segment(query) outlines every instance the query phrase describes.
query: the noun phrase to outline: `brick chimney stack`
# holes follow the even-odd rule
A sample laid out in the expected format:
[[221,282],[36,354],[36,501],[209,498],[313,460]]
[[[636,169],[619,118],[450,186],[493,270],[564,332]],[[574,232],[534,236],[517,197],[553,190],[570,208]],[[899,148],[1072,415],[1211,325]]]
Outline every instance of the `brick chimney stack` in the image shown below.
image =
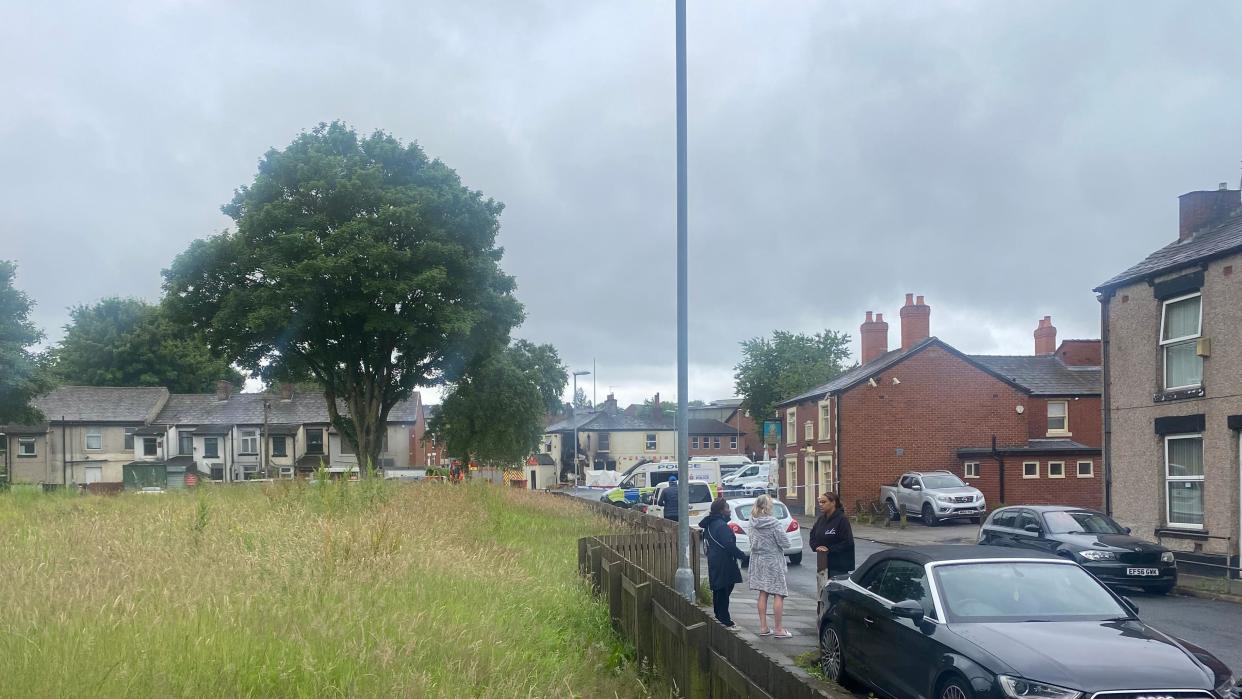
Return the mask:
[[1216,191],[1194,191],[1179,196],[1179,241],[1185,240],[1198,231],[1215,226],[1228,218],[1242,206],[1242,190],[1229,190],[1226,183],[1221,183]]
[[225,401],[229,399],[232,388],[231,382],[224,380],[216,381],[216,401]]
[[904,306],[900,310],[902,343],[901,348],[907,350],[919,342],[930,337],[930,307],[924,303],[924,297],[920,295],[915,298],[914,294],[907,293]]
[[1057,331],[1051,320],[1051,316],[1045,316],[1039,321],[1038,326],[1034,331],[1035,351],[1035,355],[1050,355],[1055,353],[1057,344]]
[[865,320],[860,327],[861,349],[860,363],[865,364],[888,352],[888,325],[883,318],[883,314],[875,314],[873,319],[873,311],[867,311]]
[[280,387],[280,396],[281,400],[286,401],[292,400],[295,388],[293,383],[283,383]]

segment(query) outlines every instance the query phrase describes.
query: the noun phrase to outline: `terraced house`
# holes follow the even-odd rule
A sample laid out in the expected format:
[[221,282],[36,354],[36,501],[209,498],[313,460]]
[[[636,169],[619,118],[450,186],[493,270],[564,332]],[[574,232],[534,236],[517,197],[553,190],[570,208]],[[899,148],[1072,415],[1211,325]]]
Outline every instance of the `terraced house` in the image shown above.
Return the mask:
[[1101,372],[1098,340],[1066,340],[1058,345],[1051,317],[1042,318],[1034,332],[1035,354],[1018,356],[968,355],[930,334],[930,308],[921,296],[907,295],[901,311],[901,347],[888,350],[888,325],[882,314],[868,313],[860,328],[861,364],[826,383],[778,404],[778,417],[785,423],[779,453],[779,479],[784,500],[794,509],[813,513],[817,493],[835,489],[852,511],[878,500],[880,486],[891,484],[905,471],[950,470],[984,493],[990,508],[1003,503],[1058,503],[1097,507],[1103,504],[1104,489],[1101,468]]
[[[358,459],[350,444],[331,427],[325,398],[319,393],[298,392],[287,384],[277,393],[235,393],[227,382],[221,382],[214,394],[171,394],[164,388],[60,387],[34,402],[48,420],[44,425],[5,428],[16,448],[10,469],[13,482],[57,485],[150,484],[150,478],[175,484],[190,472],[206,479],[228,482],[256,478],[305,476],[320,467],[339,474],[358,471]],[[423,443],[425,424],[420,396],[416,394],[391,410],[383,448],[377,467],[389,473],[424,467],[412,445]]]
[[1178,238],[1098,287],[1103,326],[1105,387],[1105,445],[1111,512],[1145,538],[1154,538],[1175,551],[1191,573],[1238,577],[1242,516],[1242,279],[1242,193],[1222,183],[1218,189],[1192,192],[1180,196]]

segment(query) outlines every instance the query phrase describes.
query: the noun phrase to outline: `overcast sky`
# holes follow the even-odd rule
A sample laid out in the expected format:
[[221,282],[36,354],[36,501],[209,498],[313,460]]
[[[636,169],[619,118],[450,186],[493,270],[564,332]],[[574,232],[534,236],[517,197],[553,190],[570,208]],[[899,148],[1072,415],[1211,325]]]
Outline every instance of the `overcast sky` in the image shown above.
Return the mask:
[[[782,329],[856,331],[866,309],[892,314],[891,347],[900,344],[896,315],[905,291],[926,295],[934,334],[970,353],[1030,353],[1037,319],[1050,314],[1062,337],[1098,337],[1099,306],[1089,289],[1177,236],[1177,194],[1239,181],[1242,152],[1242,5],[1235,2],[745,2],[690,0],[689,22],[691,398],[729,397],[740,340]],[[132,1],[8,4],[0,20],[0,257],[19,262],[18,284],[38,302],[35,318],[53,342],[62,334],[68,307],[113,295],[159,298],[162,269],[192,241],[230,225],[218,208],[254,176],[259,156],[321,121],[343,119],[361,131],[386,130],[454,166],[466,183],[505,203],[501,241],[528,317],[516,335],[555,345],[573,370],[597,366],[599,397],[611,387],[623,403],[676,390],[673,2],[266,2]]]

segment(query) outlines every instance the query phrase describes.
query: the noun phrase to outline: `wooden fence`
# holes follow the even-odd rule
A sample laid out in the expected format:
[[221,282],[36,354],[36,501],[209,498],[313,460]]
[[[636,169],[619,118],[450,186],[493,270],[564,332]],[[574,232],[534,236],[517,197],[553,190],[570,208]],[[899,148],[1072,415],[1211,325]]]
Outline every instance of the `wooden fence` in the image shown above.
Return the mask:
[[[677,535],[677,522],[649,515],[630,508],[574,498],[597,514],[631,529],[665,535],[660,537],[648,537],[639,543],[636,539],[626,551],[631,560],[655,576],[667,585],[673,586],[675,573],[678,566]],[[694,528],[690,529],[690,565],[696,591],[699,587],[701,562],[699,552],[701,548],[700,532]]]
[[667,539],[667,533],[652,531],[579,539],[579,568],[597,594],[606,599],[614,628],[633,642],[639,660],[672,683],[678,695],[695,699],[756,699],[765,697],[818,698],[833,696],[814,686],[805,675],[766,656],[675,591],[667,582],[629,558],[627,554],[639,555],[653,545],[641,539]]

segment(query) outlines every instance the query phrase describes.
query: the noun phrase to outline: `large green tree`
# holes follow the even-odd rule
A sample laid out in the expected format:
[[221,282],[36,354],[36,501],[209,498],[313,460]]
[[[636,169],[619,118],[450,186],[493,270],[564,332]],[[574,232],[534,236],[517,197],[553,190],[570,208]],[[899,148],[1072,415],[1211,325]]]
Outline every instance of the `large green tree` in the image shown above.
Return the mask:
[[743,397],[743,408],[760,420],[772,418],[777,403],[828,381],[840,374],[849,355],[850,336],[846,333],[827,330],[813,335],[775,330],[771,338],[753,338],[742,343],[743,359],[735,367],[735,388],[738,395]]
[[15,288],[16,264],[10,261],[0,260],[0,424],[15,423],[23,424],[36,423],[44,417],[31,404],[31,399],[48,390],[49,386],[41,357],[30,349],[42,340],[43,335],[28,317],[34,304],[25,293]]
[[474,364],[451,388],[430,424],[430,428],[450,454],[473,459],[480,464],[504,467],[520,464],[537,444],[543,432],[545,416],[551,403],[558,403],[567,382],[567,373],[554,348],[549,345],[534,345],[525,341],[518,341],[509,347]]
[[175,393],[209,392],[220,379],[239,384],[245,378],[232,367],[225,356],[207,346],[201,332],[173,321],[161,307],[135,299],[107,298],[94,305],[74,307],[63,339],[53,351],[53,370],[58,380],[69,384],[99,386],[163,386]]
[[353,444],[364,463],[375,463],[390,409],[418,388],[454,379],[477,358],[489,356],[508,344],[508,331],[522,319],[522,308],[513,295],[515,282],[500,269],[502,250],[495,244],[503,205],[463,185],[456,172],[438,160],[430,160],[416,143],[404,144],[382,131],[363,137],[338,121],[301,134],[285,149],[266,152],[252,185],[242,187],[222,210],[235,221],[236,229],[193,243],[165,272],[166,302],[179,318],[202,329],[209,344],[268,381],[307,375],[323,387],[332,424]]

